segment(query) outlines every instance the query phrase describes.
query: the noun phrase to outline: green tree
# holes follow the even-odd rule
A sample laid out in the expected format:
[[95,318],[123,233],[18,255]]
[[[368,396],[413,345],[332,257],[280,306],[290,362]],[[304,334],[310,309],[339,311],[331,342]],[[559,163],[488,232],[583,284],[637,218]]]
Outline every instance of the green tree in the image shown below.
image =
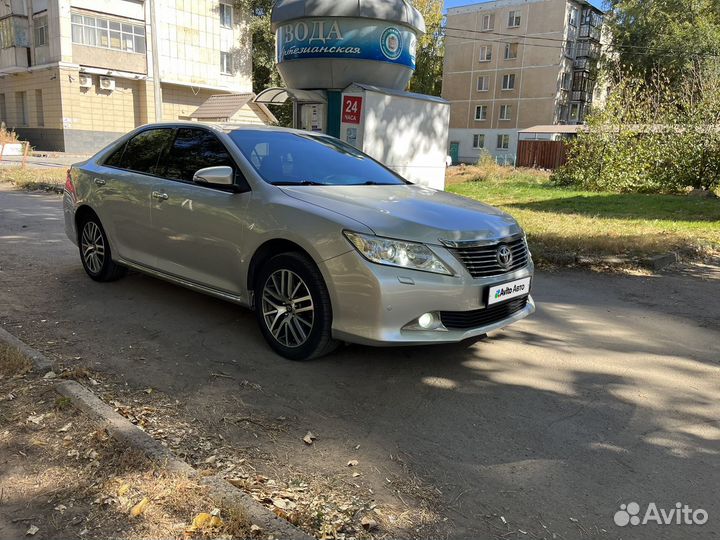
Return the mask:
[[[235,8],[246,14],[252,39],[252,76],[253,92],[258,93],[267,88],[285,86],[275,66],[275,36],[271,27],[271,11],[275,0],[235,0]],[[288,102],[283,105],[269,105],[270,109],[278,119],[279,124],[288,127],[292,125],[292,104]]]
[[414,76],[409,85],[409,91],[430,95],[439,96],[441,92],[444,49],[444,42],[442,34],[443,14],[443,0],[413,0],[412,4],[424,16],[426,27],[426,33],[418,40],[416,60],[416,70]]
[[716,55],[720,55],[720,3],[716,0],[608,0],[610,10],[606,18],[612,39],[612,48],[607,60],[616,67],[615,72],[627,76],[639,77],[649,83],[659,74],[666,78],[671,87],[679,89],[688,71],[701,68]]

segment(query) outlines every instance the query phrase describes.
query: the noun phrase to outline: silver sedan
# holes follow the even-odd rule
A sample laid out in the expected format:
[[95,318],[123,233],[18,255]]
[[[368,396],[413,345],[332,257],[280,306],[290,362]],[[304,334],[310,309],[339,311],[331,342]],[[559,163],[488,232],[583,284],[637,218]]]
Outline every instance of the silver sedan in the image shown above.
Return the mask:
[[254,309],[260,329],[271,347],[281,355],[294,360],[310,359],[330,352],[342,341],[375,345],[456,342],[495,330],[530,315],[535,309],[530,293],[533,265],[523,232],[512,217],[492,207],[440,191],[413,185],[355,148],[329,136],[276,128],[250,127],[228,131],[196,123],[164,123],[140,127],[68,171],[64,201],[66,232],[78,246],[85,271],[95,281],[118,280],[129,268]]

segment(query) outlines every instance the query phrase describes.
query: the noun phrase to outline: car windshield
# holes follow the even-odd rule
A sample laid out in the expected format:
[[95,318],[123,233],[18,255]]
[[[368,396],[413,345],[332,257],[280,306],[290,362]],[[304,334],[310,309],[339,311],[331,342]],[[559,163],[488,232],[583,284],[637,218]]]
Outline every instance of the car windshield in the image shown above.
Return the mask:
[[340,186],[357,185],[401,185],[407,183],[403,179],[354,147],[337,139],[309,134],[278,131],[248,130],[237,130],[229,134],[231,138],[258,173],[267,182],[274,185],[299,185],[303,186],[320,185]]

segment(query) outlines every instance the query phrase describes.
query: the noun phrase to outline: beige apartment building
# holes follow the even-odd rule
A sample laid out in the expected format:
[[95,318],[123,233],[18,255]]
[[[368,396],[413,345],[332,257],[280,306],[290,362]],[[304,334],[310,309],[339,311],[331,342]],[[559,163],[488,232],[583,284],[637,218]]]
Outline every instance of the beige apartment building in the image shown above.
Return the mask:
[[[153,121],[187,119],[213,94],[251,94],[251,39],[246,19],[231,4],[216,0],[3,0],[0,4],[0,120],[39,149],[72,152],[92,152],[137,126]],[[233,117],[263,123],[262,111],[249,105]]]
[[450,138],[450,153],[455,161],[470,163],[478,160],[482,152],[488,152],[500,162],[513,164],[516,158],[519,132],[524,129],[540,125],[583,123],[592,105],[596,67],[600,52],[602,13],[584,0],[497,0],[448,9],[442,96],[451,103]]

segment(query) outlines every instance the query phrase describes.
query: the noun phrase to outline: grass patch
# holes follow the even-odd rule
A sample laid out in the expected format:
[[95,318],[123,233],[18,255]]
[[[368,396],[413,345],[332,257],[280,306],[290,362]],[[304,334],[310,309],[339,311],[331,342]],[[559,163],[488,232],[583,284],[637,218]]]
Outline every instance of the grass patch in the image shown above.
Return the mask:
[[0,182],[10,183],[21,189],[30,190],[41,190],[62,192],[66,179],[66,170],[63,168],[32,168],[9,167],[5,168],[0,168]]
[[32,368],[31,362],[19,351],[13,347],[8,346],[4,344],[0,344],[0,376],[8,376],[22,375],[30,371]]
[[525,230],[534,253],[541,260],[556,261],[560,256],[619,257],[645,257],[676,250],[686,256],[709,255],[720,251],[720,200],[686,196],[604,193],[585,191],[552,185],[546,172],[523,169],[514,169],[496,166],[488,168],[484,166],[450,168],[448,172],[448,191],[496,206],[513,215]]

